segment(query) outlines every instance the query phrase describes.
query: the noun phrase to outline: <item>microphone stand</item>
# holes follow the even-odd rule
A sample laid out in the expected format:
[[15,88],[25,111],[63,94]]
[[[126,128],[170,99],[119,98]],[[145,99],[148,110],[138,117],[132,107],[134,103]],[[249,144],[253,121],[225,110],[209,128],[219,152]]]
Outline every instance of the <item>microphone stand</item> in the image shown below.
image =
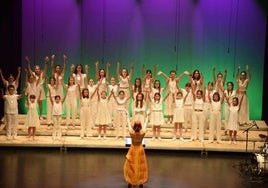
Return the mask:
[[243,133],[246,132],[246,163],[247,165],[247,160],[248,156],[247,158],[248,150],[248,134],[249,130],[253,128],[255,125],[255,121],[252,125],[251,123],[251,126],[244,130]]

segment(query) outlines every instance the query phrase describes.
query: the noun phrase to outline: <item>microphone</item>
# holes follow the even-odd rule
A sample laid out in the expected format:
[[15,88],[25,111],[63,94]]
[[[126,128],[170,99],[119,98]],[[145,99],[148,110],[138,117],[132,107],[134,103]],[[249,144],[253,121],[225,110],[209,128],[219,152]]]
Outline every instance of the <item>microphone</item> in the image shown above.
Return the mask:
[[259,129],[258,125],[257,125],[255,120],[253,121],[254,127],[255,125],[257,129]]

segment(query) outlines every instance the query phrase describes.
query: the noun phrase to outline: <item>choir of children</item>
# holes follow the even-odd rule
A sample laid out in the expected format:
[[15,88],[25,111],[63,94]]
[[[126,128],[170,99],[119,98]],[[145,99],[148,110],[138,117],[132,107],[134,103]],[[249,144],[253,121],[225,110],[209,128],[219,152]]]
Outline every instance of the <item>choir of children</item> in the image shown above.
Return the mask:
[[[153,73],[149,68],[145,73],[143,64],[142,69],[142,78],[136,77],[133,85],[130,84],[134,69],[133,62],[130,67],[130,72],[125,68],[120,69],[120,63],[117,61],[117,77],[111,77],[109,82],[109,71],[110,63],[106,63],[106,69],[100,68],[99,62],[95,63],[96,84],[94,84],[94,79],[89,77],[89,67],[85,65],[85,73],[81,64],[71,66],[71,74],[68,78],[68,84],[64,84],[64,79],[67,56],[63,54],[63,68],[61,71],[61,65],[55,65],[55,54],[50,57],[51,63],[51,76],[48,80],[46,73],[49,60],[48,56],[44,58],[44,70],[40,70],[40,66],[35,65],[32,71],[29,57],[25,57],[27,64],[25,93],[27,97],[27,107],[28,111],[25,124],[28,126],[29,140],[36,140],[36,129],[40,124],[39,119],[43,119],[42,102],[45,93],[44,84],[45,82],[47,93],[47,109],[46,122],[49,127],[53,127],[52,136],[53,140],[61,139],[61,133],[62,117],[66,108],[66,125],[69,129],[71,124],[76,129],[75,125],[80,125],[81,129],[80,138],[89,137],[93,135],[92,129],[98,126],[98,137],[100,140],[102,133],[104,139],[107,138],[107,128],[112,127],[115,129],[115,138],[126,137],[127,129],[131,129],[130,120],[130,114],[132,114],[132,122],[139,121],[144,125],[150,124],[152,128],[152,141],[156,138],[161,139],[161,128],[165,123],[164,118],[167,118],[166,125],[173,123],[173,136],[172,140],[176,140],[179,135],[179,141],[186,141],[183,132],[190,130],[190,141],[198,140],[204,143],[204,133],[209,127],[209,133],[208,142],[212,143],[216,136],[217,143],[221,143],[222,114],[225,118],[224,125],[226,135],[229,130],[230,139],[230,143],[236,143],[239,124],[245,124],[249,122],[248,111],[248,100],[246,94],[246,90],[251,78],[248,66],[246,66],[246,71],[242,71],[239,78],[240,65],[237,69],[237,76],[236,80],[238,89],[235,92],[233,82],[227,82],[226,91],[224,88],[227,72],[215,74],[215,67],[213,67],[213,81],[208,83],[208,87],[204,87],[204,77],[199,70],[194,70],[192,74],[186,71],[177,77],[175,70],[171,70],[169,76],[160,71],[156,75],[157,67],[155,64]],[[12,74],[6,81],[0,68],[0,75],[6,89],[5,93],[2,89],[2,97],[5,101],[5,117],[7,124],[7,139],[12,138],[17,139],[18,109],[18,105],[17,100],[21,98],[24,93],[20,95],[16,91],[19,83],[20,69],[18,67],[18,75],[16,81]],[[179,82],[184,75],[189,75],[189,81],[183,89],[179,86]],[[165,88],[161,88],[160,80],[156,79],[157,75],[162,75],[166,81]],[[146,127],[144,131],[149,131]]]

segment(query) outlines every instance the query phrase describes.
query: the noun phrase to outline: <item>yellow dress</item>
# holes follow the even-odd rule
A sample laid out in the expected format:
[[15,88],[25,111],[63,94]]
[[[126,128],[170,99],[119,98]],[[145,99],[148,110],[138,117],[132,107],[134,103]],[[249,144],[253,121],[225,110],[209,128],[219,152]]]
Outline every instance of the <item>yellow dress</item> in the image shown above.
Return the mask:
[[134,132],[134,131],[130,133],[130,134],[132,141],[132,143],[126,156],[126,159],[123,170],[124,170],[124,174],[125,180],[129,183],[133,185],[140,185],[145,183],[148,179],[148,170],[146,156],[144,148],[142,145],[142,140],[145,134],[146,133],[138,132]]

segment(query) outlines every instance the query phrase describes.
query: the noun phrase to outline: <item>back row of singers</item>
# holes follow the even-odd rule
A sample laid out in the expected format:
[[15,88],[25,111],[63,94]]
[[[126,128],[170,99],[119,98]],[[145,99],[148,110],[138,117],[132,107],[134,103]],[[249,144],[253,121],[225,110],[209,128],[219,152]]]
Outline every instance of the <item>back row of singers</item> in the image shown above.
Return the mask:
[[[120,91],[124,91],[126,98],[130,98],[130,90],[133,94],[133,99],[135,99],[137,94],[150,91],[150,98],[153,98],[154,94],[159,92],[161,96],[166,89],[168,94],[169,93],[175,94],[179,89],[179,82],[183,75],[189,75],[189,82],[192,88],[196,91],[200,89],[205,91],[204,82],[204,76],[196,69],[191,75],[187,70],[177,77],[176,75],[176,71],[171,70],[169,76],[159,70],[158,75],[163,75],[166,81],[166,85],[165,88],[161,88],[161,84],[159,80],[156,80],[156,76],[157,68],[155,64],[153,72],[149,68],[145,73],[143,64],[142,69],[142,78],[136,78],[133,87],[130,83],[134,68],[134,64],[131,64],[129,73],[127,68],[120,69],[120,62],[117,63],[117,74],[118,84],[115,77],[110,77],[110,82],[108,85],[110,63],[106,63],[106,69],[100,69],[98,61],[95,64],[96,79],[97,83],[95,86],[93,78],[88,79],[89,68],[86,64],[84,74],[82,65],[71,66],[71,74],[68,80],[68,84],[62,84],[63,82],[64,75],[67,58],[64,54],[63,59],[63,68],[59,65],[55,65],[55,54],[50,57],[51,63],[51,69],[52,71],[50,79],[46,79],[47,67],[49,60],[48,56],[44,58],[45,64],[43,71],[39,68],[41,66],[35,65],[32,71],[29,57],[25,57],[28,68],[27,80],[26,82],[27,88],[26,92],[29,97],[31,94],[35,95],[39,102],[40,116],[43,114],[42,101],[45,97],[44,85],[46,85],[52,96],[60,95],[63,99],[64,93],[63,88],[66,88],[66,111],[67,125],[72,124],[71,119],[75,120],[76,118],[78,106],[77,101],[78,86],[81,88],[88,88],[90,96],[98,85],[99,94],[103,91],[113,91],[117,96]],[[234,90],[232,82],[227,83],[228,86],[226,92],[228,97],[236,95],[239,97],[241,105],[239,119],[239,123],[248,123],[249,119],[248,101],[246,94],[246,90],[251,78],[248,66],[246,66],[247,72],[243,71],[239,74],[240,65],[238,66],[237,73],[237,91]],[[220,71],[216,76],[214,66],[213,70],[214,86],[214,91],[218,91],[222,97],[224,92],[224,84],[226,79],[227,71],[225,70],[223,75]],[[172,123],[173,111],[174,106],[173,99],[167,96],[164,113],[168,118],[167,122]],[[52,124],[51,117],[51,103],[49,97],[49,92],[47,92],[47,117],[48,124]],[[97,111],[97,105],[95,109],[95,114]],[[228,88],[230,84],[233,88]],[[95,104],[97,104],[97,100],[95,100]],[[185,106],[188,106],[187,101]],[[128,106],[129,102],[125,105]],[[110,111],[114,114],[113,110]]]

